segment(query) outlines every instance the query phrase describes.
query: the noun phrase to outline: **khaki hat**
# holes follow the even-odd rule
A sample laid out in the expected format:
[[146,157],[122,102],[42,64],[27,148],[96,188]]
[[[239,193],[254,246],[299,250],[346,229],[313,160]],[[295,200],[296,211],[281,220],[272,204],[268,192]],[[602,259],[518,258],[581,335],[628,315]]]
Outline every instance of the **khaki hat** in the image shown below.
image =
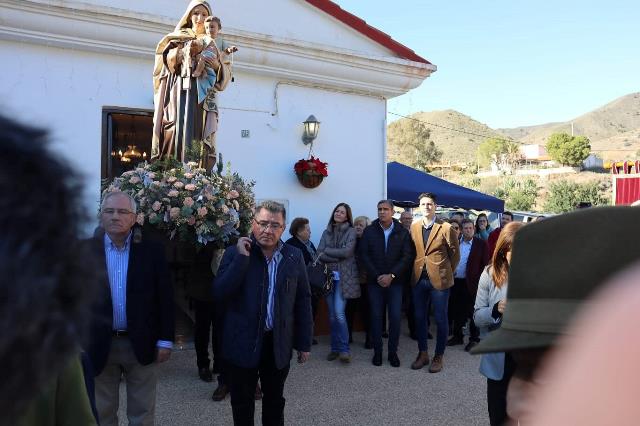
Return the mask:
[[475,354],[547,347],[553,345],[557,337],[565,332],[569,322],[579,308],[583,307],[587,298],[613,275],[640,258],[640,210],[627,206],[584,209],[557,216],[525,226],[516,233],[513,246],[507,293],[507,305],[500,328],[492,332],[470,351]]

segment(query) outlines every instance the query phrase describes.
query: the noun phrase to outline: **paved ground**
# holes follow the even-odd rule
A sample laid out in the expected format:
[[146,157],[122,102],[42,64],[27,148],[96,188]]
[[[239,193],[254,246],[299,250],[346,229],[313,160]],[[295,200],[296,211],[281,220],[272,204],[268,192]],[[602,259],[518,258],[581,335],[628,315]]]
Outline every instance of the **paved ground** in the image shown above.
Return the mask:
[[[400,343],[399,355],[402,363],[400,368],[391,368],[386,361],[386,347],[383,367],[373,367],[370,362],[372,352],[363,348],[363,333],[355,333],[356,343],[352,346],[353,360],[352,365],[341,365],[339,361],[329,362],[325,360],[328,349],[328,337],[320,338],[320,344],[312,347],[312,359],[305,366],[293,363],[285,388],[285,423],[292,425],[487,425],[486,400],[486,381],[478,372],[479,358],[463,351],[462,346],[448,347],[445,356],[445,369],[440,374],[429,374],[426,368],[415,372],[409,367],[416,354],[416,344],[403,333]],[[194,349],[174,352],[170,361],[161,366],[157,403],[157,425],[232,425],[232,418],[229,397],[223,402],[213,402],[210,398],[215,386],[198,380]],[[261,402],[256,402],[256,424],[260,424]],[[124,400],[121,404],[120,424],[124,425],[123,417]],[[433,339],[428,343],[432,351]]]

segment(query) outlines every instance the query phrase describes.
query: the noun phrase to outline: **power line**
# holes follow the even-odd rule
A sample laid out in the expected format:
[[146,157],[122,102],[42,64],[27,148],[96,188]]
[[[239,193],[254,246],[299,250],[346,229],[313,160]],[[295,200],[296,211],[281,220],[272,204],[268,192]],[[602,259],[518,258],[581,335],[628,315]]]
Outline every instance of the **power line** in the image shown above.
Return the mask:
[[428,125],[441,128],[452,131],[469,135],[481,137],[486,139],[490,138],[522,145],[526,145],[521,142],[516,140],[503,138],[492,135],[485,135],[464,130],[457,129],[421,120],[411,117],[388,111],[388,114],[419,122]]

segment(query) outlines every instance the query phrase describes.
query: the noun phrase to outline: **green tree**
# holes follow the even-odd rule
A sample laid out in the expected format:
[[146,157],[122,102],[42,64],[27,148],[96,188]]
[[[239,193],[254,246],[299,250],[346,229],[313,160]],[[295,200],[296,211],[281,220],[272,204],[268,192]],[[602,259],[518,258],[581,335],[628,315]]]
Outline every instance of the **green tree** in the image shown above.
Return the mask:
[[479,165],[482,167],[486,167],[493,163],[497,164],[499,169],[503,169],[507,167],[513,167],[520,156],[519,148],[518,144],[508,140],[499,138],[488,138],[478,146]]
[[589,156],[591,150],[590,141],[586,136],[571,136],[566,133],[554,133],[548,138],[546,146],[547,151],[554,160],[564,165],[576,166],[580,166],[585,159]]
[[397,161],[423,171],[428,171],[431,164],[439,162],[442,156],[442,152],[430,138],[430,130],[422,123],[415,120],[403,120],[405,121],[392,123],[393,131],[388,132],[389,159],[393,161]]
[[565,180],[559,180],[550,184],[548,190],[548,195],[545,204],[545,211],[556,213],[561,213],[573,211],[580,202],[589,202],[596,206],[609,204],[609,200],[604,195],[599,183],[594,181],[583,184],[576,183]]
[[535,204],[538,192],[538,186],[535,180],[530,178],[523,180],[518,180],[511,178],[505,178],[501,186],[500,186],[494,191],[494,195],[497,197],[505,200],[506,208],[510,210],[527,211],[531,210]]

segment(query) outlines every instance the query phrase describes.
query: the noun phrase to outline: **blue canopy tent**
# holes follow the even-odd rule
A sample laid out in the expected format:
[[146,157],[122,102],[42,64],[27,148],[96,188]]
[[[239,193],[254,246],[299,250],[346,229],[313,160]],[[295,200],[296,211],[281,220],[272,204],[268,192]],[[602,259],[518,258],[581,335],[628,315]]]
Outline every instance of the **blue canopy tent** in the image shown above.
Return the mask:
[[504,212],[504,201],[495,197],[455,184],[396,162],[389,162],[387,166],[387,197],[395,201],[412,203],[416,207],[419,194],[425,192],[431,192],[437,195],[439,205],[450,207],[479,210],[487,210],[499,213]]

